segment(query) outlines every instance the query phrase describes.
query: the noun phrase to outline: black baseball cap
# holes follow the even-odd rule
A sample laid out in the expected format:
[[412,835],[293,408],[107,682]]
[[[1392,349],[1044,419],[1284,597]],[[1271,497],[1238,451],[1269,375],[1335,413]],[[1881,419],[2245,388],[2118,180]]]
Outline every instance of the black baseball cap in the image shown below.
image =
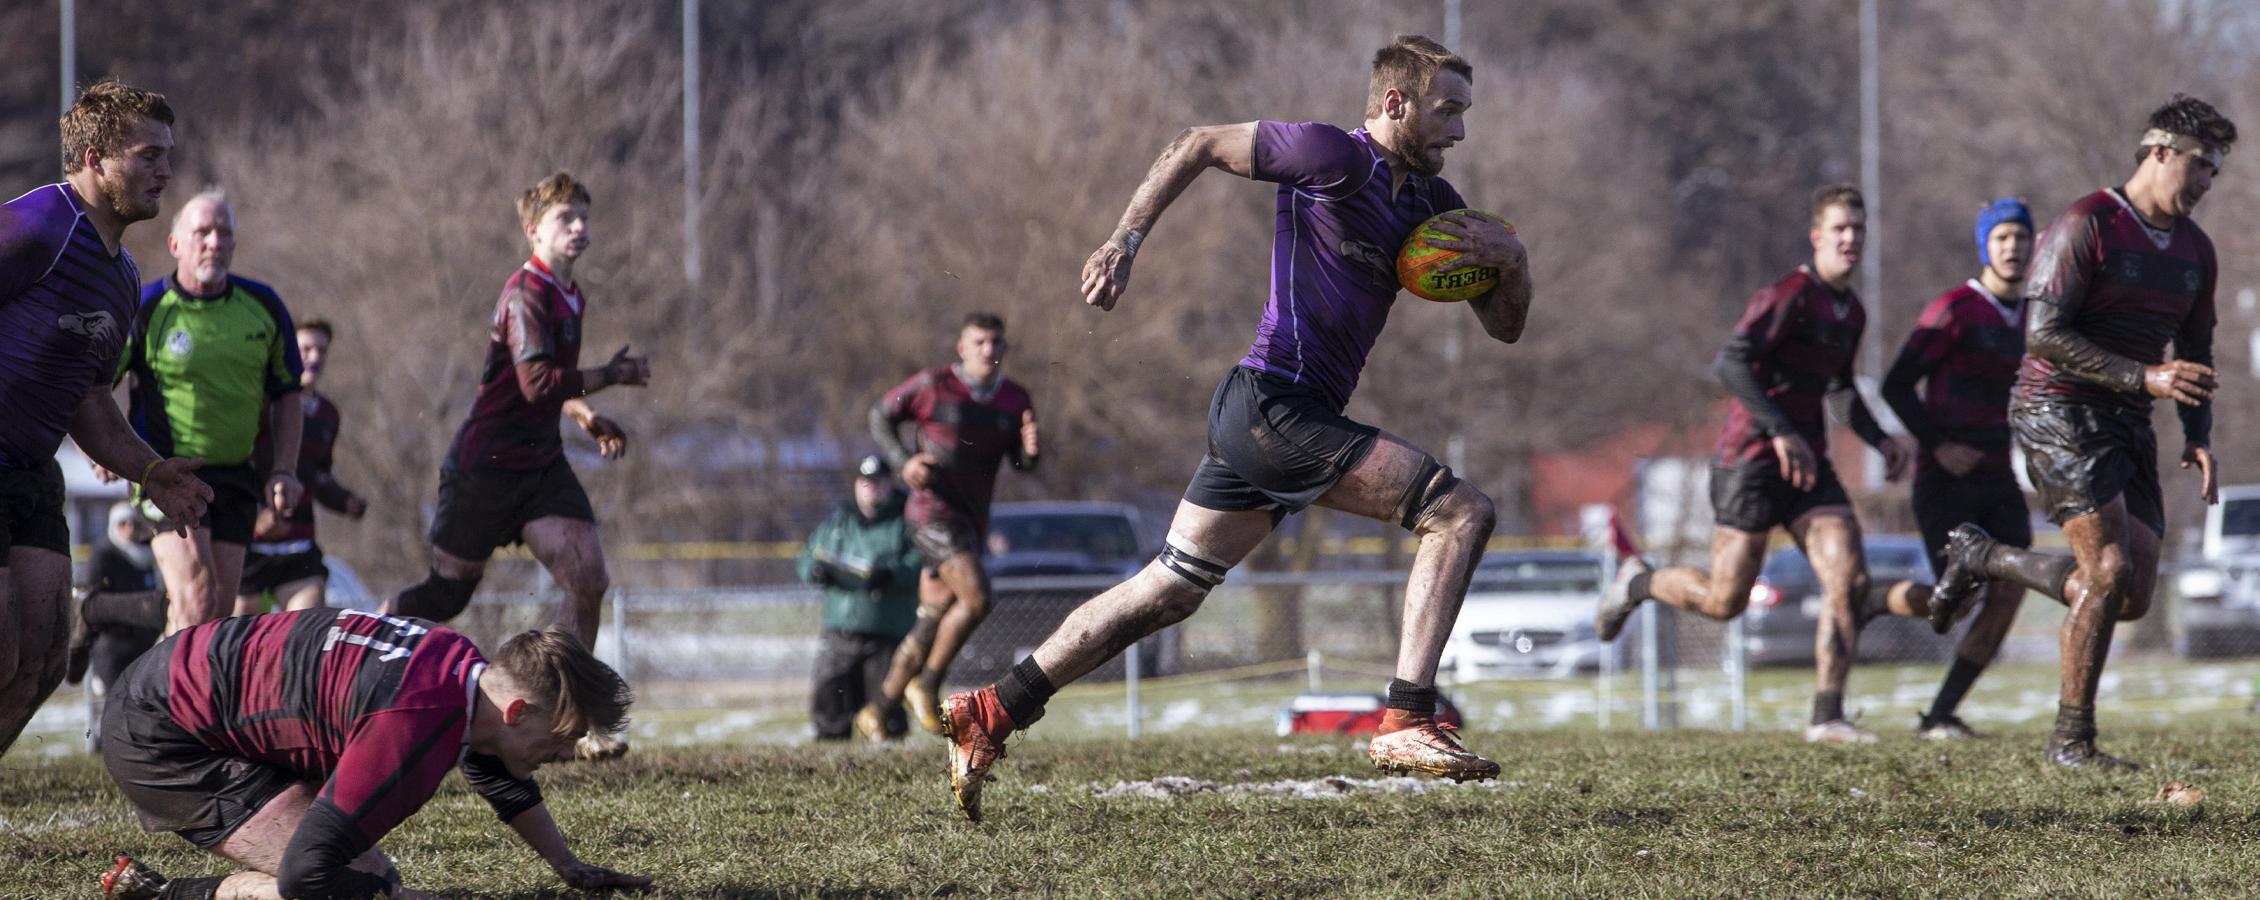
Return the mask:
[[871,454],[863,457],[858,464],[857,469],[858,475],[864,477],[882,478],[887,476],[890,470],[884,458],[876,454]]

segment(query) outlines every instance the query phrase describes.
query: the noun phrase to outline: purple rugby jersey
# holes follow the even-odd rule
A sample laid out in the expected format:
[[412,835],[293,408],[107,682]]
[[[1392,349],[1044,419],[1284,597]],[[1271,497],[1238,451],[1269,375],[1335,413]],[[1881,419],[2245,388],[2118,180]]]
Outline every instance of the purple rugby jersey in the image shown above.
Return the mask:
[[1318,387],[1338,409],[1347,404],[1368,355],[1385,324],[1399,286],[1394,265],[1400,246],[1427,218],[1465,206],[1460,194],[1442,178],[1410,174],[1393,197],[1387,157],[1363,128],[1349,133],[1327,123],[1257,122],[1252,178],[1279,184],[1269,294],[1256,340],[1241,364]]
[[68,183],[43,186],[0,206],[0,422],[0,468],[29,468],[53,458],[80,403],[90,389],[111,377],[134,321],[139,298],[139,274],[133,259],[122,247],[114,256],[107,250]]

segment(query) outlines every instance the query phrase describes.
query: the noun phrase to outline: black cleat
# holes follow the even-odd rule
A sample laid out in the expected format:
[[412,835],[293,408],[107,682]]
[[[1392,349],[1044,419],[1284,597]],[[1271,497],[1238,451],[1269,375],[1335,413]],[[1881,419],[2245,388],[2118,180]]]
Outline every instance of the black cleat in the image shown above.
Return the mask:
[[1934,632],[1943,635],[1950,631],[1960,612],[1988,582],[1983,572],[1984,559],[1995,545],[1994,541],[1979,525],[1964,523],[1957,526],[1949,533],[1945,548],[1946,564],[1933,588],[1929,601],[1929,619]]
[[2047,756],[2050,762],[2068,768],[2093,768],[2108,771],[2129,772],[2139,770],[2139,764],[2104,753],[2097,748],[2093,737],[2068,737],[2059,734],[2051,737],[2047,749]]
[[1630,616],[1645,598],[1635,598],[1630,595],[1630,582],[1634,577],[1651,571],[1650,565],[1638,556],[1629,556],[1621,562],[1615,579],[1602,595],[1596,614],[1596,630],[1598,639],[1604,642],[1613,641],[1621,632]]

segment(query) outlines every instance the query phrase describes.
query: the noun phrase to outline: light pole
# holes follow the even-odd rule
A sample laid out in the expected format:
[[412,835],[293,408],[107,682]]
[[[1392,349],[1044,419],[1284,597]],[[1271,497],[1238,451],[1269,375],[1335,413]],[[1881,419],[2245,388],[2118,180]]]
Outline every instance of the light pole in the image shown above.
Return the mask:
[[700,281],[702,272],[700,213],[698,183],[700,166],[699,7],[699,0],[683,0],[682,8],[684,197],[685,206],[684,215],[685,246],[683,264],[686,280],[695,288]]

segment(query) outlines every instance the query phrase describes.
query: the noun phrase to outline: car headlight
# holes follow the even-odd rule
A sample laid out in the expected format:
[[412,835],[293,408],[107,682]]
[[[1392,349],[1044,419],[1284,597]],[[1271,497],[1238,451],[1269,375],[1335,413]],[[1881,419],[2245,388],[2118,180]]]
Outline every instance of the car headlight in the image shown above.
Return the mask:
[[2209,567],[2200,567],[2184,571],[2177,577],[2177,588],[2180,595],[2186,599],[2217,600],[2224,595],[2227,584],[2227,579],[2221,570]]

